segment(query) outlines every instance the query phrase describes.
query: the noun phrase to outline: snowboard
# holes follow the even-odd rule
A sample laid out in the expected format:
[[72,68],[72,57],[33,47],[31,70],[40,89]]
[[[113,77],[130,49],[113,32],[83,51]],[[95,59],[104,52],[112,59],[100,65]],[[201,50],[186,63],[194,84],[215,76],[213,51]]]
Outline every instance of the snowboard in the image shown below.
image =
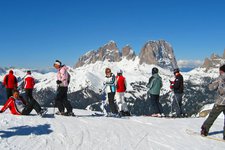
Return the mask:
[[201,138],[206,138],[212,140],[223,142],[225,142],[225,140],[215,137],[209,136],[203,136],[199,133],[201,132],[197,132],[195,131],[190,129],[186,129],[186,133],[189,135],[193,135],[203,137]]

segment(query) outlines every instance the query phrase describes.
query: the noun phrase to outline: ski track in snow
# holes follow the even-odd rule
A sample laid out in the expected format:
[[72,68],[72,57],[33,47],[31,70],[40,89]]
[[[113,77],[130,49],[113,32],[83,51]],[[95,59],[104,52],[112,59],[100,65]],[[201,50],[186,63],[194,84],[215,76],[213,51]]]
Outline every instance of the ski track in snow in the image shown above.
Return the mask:
[[[193,118],[173,119],[146,117],[139,117],[135,116],[128,118],[93,117],[89,116],[92,112],[83,110],[74,110],[75,114],[79,115],[79,117],[71,117],[52,115],[53,110],[50,107],[48,115],[44,118],[37,116],[33,111],[31,116],[16,116],[12,115],[7,112],[0,114],[0,121],[1,125],[0,136],[0,150],[38,150],[42,149],[51,150],[59,150],[63,149],[68,150],[133,150],[157,149],[174,150],[180,149],[182,150],[199,149],[221,150],[224,149],[224,142],[215,141],[199,136],[191,136],[186,133],[186,129],[192,129],[196,131],[200,131],[200,128],[205,118]],[[219,134],[214,134],[215,137],[222,138],[223,120],[218,118],[215,122],[211,129],[211,132],[219,131]]]

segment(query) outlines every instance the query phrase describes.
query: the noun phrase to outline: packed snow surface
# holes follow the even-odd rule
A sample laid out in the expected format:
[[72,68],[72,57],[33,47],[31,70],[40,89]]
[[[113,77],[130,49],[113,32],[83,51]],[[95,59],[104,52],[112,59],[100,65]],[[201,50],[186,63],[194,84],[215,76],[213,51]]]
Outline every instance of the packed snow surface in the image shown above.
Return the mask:
[[[157,118],[142,116],[135,116],[128,118],[95,117],[91,115],[94,112],[83,110],[74,110],[75,114],[79,117],[53,116],[54,109],[50,107],[48,113],[45,118],[42,118],[34,112],[29,116],[19,116],[11,115],[9,111],[0,114],[0,122],[1,126],[0,131],[0,150],[38,150],[42,149],[53,150],[148,150],[152,149],[154,150],[158,149],[167,150],[194,150],[192,149],[201,150],[222,150],[225,146],[224,142],[209,139],[199,136],[186,134],[186,130],[189,129],[199,132],[202,124],[205,118],[185,118],[179,119]],[[223,118],[218,118],[213,125],[210,131],[211,136],[221,138],[222,140]]]

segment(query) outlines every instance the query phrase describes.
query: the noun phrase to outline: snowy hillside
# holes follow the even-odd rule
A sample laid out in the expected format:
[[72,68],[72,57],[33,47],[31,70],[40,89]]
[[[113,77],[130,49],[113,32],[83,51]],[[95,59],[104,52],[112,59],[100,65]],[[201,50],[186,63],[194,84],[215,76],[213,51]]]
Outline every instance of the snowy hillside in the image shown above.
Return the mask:
[[[139,115],[148,114],[148,102],[146,101],[147,97],[147,90],[146,85],[151,75],[151,69],[156,65],[139,64],[139,58],[137,57],[133,60],[123,59],[119,62],[98,61],[94,64],[85,65],[81,67],[74,69],[69,67],[69,72],[71,76],[71,80],[69,88],[69,100],[71,101],[74,108],[84,109],[88,106],[92,105],[94,107],[88,107],[98,111],[100,108],[98,102],[102,99],[98,92],[100,88],[102,88],[103,81],[105,76],[104,73],[105,68],[108,67],[112,69],[112,72],[116,74],[118,69],[122,69],[127,80],[128,84],[127,92],[125,96],[127,101],[129,105],[129,108],[133,114]],[[198,68],[186,73],[182,73],[184,77],[185,83],[185,87],[184,106],[189,116],[193,114],[197,114],[200,108],[206,104],[213,103],[214,101],[213,97],[215,92],[211,92],[207,90],[207,86],[214,77],[215,79],[218,75],[218,69],[212,69],[206,73],[204,68]],[[37,83],[35,86],[34,96],[42,105],[51,106],[53,105],[55,95],[56,91],[56,72],[51,72],[43,74],[37,72],[33,72],[33,76],[37,79]],[[163,87],[161,91],[161,97],[160,101],[162,102],[165,113],[169,113],[171,101],[170,97],[169,80],[174,80],[174,77],[171,71],[159,67],[159,73],[163,80]],[[19,81],[25,76],[26,69],[14,69],[15,74]],[[5,101],[4,94],[5,94],[4,90],[0,86],[0,91],[4,91],[0,93],[0,102],[3,104]],[[2,81],[5,74],[3,72],[0,76],[0,81]]]
[[[0,150],[38,150],[42,149],[69,150],[142,150],[152,149],[169,150],[188,150],[193,149],[200,150],[198,149],[211,150],[220,150],[224,149],[224,142],[204,138],[200,136],[187,134],[186,130],[189,129],[199,132],[202,124],[205,118],[172,119],[143,117],[117,118],[95,117],[91,116],[92,112],[81,110],[76,110],[73,112],[80,117],[52,116],[53,109],[49,109],[49,113],[45,118],[41,118],[34,113],[33,111],[31,116],[16,116],[12,115],[7,112],[0,114],[0,122],[1,126],[0,133]],[[223,120],[222,118],[216,120],[210,131],[210,136],[222,139]]]

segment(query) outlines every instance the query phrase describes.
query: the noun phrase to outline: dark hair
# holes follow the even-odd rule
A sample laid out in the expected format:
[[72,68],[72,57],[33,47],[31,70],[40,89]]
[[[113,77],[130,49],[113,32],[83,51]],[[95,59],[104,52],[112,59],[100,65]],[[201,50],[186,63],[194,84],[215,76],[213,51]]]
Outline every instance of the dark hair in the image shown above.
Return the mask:
[[29,70],[28,69],[27,74],[31,74],[31,71]]
[[225,71],[225,64],[221,65],[223,66],[220,66],[219,70],[223,71],[224,73]]
[[179,68],[175,68],[174,70],[174,74],[177,73],[181,72],[180,71]]
[[13,93],[17,93],[15,92],[19,93],[19,90],[15,89],[14,91],[13,89]]

